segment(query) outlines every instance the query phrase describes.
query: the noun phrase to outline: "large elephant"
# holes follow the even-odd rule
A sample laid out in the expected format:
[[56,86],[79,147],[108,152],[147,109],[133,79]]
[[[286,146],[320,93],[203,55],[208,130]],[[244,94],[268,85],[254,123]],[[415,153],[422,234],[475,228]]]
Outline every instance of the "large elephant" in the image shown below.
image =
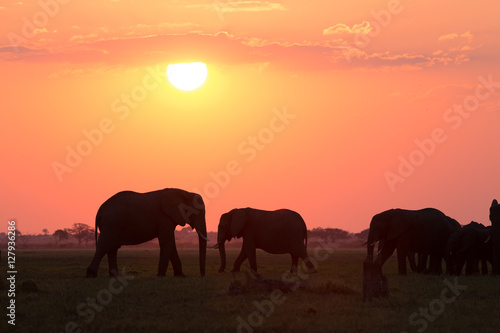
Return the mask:
[[[130,191],[125,191],[117,193],[102,204],[97,213],[95,230],[96,234],[96,252],[90,265],[87,269],[87,277],[95,277],[100,263],[104,255],[108,255],[109,271],[110,275],[114,276],[118,274],[117,261],[117,251],[123,245],[131,245],[143,243],[158,237],[160,248],[160,256],[158,268],[158,276],[165,276],[169,262],[171,260],[175,276],[183,276],[182,267],[175,244],[174,231],[177,225],[183,226],[187,223],[198,232],[199,240],[199,260],[201,277],[205,275],[206,246],[207,237],[204,202],[200,195],[177,189],[165,189],[144,193],[138,193]],[[97,241],[97,228],[101,231]]]
[[232,271],[237,273],[245,259],[249,259],[250,266],[253,271],[257,273],[256,254],[256,249],[258,248],[273,254],[282,254],[289,253],[292,258],[292,266],[291,271],[296,273],[298,264],[299,256],[304,261],[310,273],[317,271],[309,259],[306,251],[307,243],[307,230],[305,222],[299,214],[293,211],[285,209],[273,211],[267,211],[250,208],[244,208],[242,209],[234,209],[222,215],[220,221],[218,228],[218,235],[217,244],[213,247],[219,249],[221,261],[219,272],[224,272],[226,264],[225,241],[229,241],[234,237],[240,238],[243,237],[242,249],[235,262]]
[[406,261],[409,253],[414,252],[420,254],[423,258],[426,254],[430,257],[429,272],[433,274],[438,274],[442,273],[441,262],[444,257],[447,264],[447,271],[451,273],[451,264],[450,259],[445,250],[448,238],[454,231],[460,229],[460,224],[437,209],[429,208],[418,210],[393,209],[385,211],[374,216],[370,224],[370,229],[367,242],[367,261],[373,261],[373,252],[375,243],[379,240],[379,251],[377,255],[377,260],[382,266],[397,248],[398,266],[398,273],[404,276],[407,272]]
[[490,208],[490,213],[489,217],[491,222],[491,231],[492,253],[492,275],[500,275],[500,206],[495,198]]
[[466,275],[471,275],[479,272],[478,265],[479,260],[482,264],[482,274],[488,274],[487,261],[492,261],[491,232],[491,227],[487,227],[482,224],[475,222],[471,222],[452,234],[448,240],[447,251],[450,253],[453,266],[453,273],[457,275],[461,275],[464,264],[467,263],[465,271]]

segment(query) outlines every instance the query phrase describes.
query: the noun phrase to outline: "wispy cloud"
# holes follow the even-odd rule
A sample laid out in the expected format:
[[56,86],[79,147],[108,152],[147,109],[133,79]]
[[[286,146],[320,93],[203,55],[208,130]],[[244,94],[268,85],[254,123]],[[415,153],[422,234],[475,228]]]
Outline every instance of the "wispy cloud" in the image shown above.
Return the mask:
[[351,27],[345,24],[341,23],[339,23],[323,30],[323,35],[329,35],[352,34],[368,34],[372,29],[370,22],[366,21],[363,21],[363,22],[359,24],[355,24]]
[[287,10],[282,4],[262,1],[232,1],[216,0],[209,4],[203,4],[187,5],[183,7],[188,8],[201,8],[214,11],[221,12],[257,12],[278,10],[282,11]]
[[[351,26],[337,24],[327,29],[323,40],[289,41],[266,39],[255,37],[238,37],[223,31],[211,34],[198,32],[170,34],[161,33],[157,25],[154,27],[142,24],[131,27],[132,35],[122,34],[118,38],[116,32],[109,33],[87,34],[82,31],[70,37],[70,43],[65,47],[47,47],[9,55],[8,48],[0,49],[0,58],[12,61],[25,61],[87,63],[114,65],[140,65],[146,63],[155,63],[196,59],[202,59],[207,62],[225,64],[267,64],[260,70],[271,70],[276,68],[297,71],[336,70],[353,69],[366,70],[399,71],[419,70],[439,65],[459,65],[470,60],[467,54],[471,47],[468,43],[458,44],[459,48],[455,52],[447,48],[415,52],[399,52],[395,50],[380,52],[357,48],[355,44],[348,44],[341,35],[331,39],[332,35],[360,33],[369,33],[370,26],[368,21]],[[442,39],[442,41],[459,40],[468,41],[473,34],[468,32]],[[347,62],[345,56],[346,51],[350,54],[351,62]]]
[[455,33],[448,34],[440,36],[438,39],[440,41],[452,40],[457,39],[462,39],[467,41],[468,42],[472,42],[474,38],[474,35],[469,31],[466,32],[461,34]]
[[89,39],[94,38],[98,36],[96,33],[90,33],[92,34],[82,35],[74,35],[68,39],[70,40],[68,41],[76,41]]
[[474,36],[470,31],[462,33],[452,33],[440,36],[438,39],[440,49],[433,52],[434,60],[438,60],[445,65],[454,64],[458,65],[469,61],[469,51],[472,51],[481,47],[481,45],[474,42]]

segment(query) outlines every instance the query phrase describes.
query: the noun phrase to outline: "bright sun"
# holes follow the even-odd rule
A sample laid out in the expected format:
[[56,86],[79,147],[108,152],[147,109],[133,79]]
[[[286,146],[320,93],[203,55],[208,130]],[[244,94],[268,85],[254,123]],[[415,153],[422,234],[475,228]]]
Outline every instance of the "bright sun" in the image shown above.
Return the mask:
[[172,85],[181,90],[188,91],[193,90],[201,86],[205,81],[208,73],[206,64],[199,62],[194,62],[192,63],[185,63],[171,64],[167,66],[166,74],[169,81]]

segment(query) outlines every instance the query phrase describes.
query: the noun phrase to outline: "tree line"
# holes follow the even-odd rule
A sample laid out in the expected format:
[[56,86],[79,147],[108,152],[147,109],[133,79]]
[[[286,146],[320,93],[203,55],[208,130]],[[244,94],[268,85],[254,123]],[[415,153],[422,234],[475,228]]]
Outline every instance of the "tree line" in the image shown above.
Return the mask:
[[[26,245],[30,239],[36,239],[50,237],[52,236],[55,240],[57,245],[63,241],[73,238],[77,240],[79,246],[84,242],[86,246],[91,241],[95,240],[95,229],[87,224],[81,223],[74,223],[71,228],[58,229],[51,235],[46,227],[42,230],[42,234],[35,235],[31,234],[26,234],[22,232],[18,229],[15,230],[16,236],[16,240],[22,245]],[[0,240],[5,240],[7,236],[3,231],[0,235]]]
[[[33,235],[23,234],[20,230],[16,230],[16,238],[24,245],[26,245],[31,237],[39,238],[52,237],[57,245],[61,244],[65,241],[73,239],[77,240],[78,245],[93,243],[95,239],[95,229],[87,224],[81,223],[74,223],[71,228],[64,228],[55,230],[51,235],[47,228],[43,229],[41,234]],[[368,234],[368,229],[358,233],[350,233],[344,230],[336,228],[323,228],[319,227],[308,231],[308,239],[314,241],[322,241],[330,243],[339,242],[351,239],[366,239]],[[176,230],[176,238],[187,240],[191,235],[193,239],[197,238],[196,233],[192,231],[190,227],[187,227],[180,230]],[[216,233],[210,232],[212,238],[216,237]],[[0,233],[0,239],[3,239],[4,233]]]

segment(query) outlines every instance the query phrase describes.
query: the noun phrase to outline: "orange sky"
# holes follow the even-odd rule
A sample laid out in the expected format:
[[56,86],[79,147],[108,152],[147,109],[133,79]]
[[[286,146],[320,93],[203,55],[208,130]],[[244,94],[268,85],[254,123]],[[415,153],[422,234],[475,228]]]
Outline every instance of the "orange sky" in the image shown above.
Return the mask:
[[[300,212],[309,227],[338,227],[355,233],[368,227],[372,215],[387,209],[436,207],[465,225],[473,220],[489,225],[488,208],[493,198],[500,199],[500,38],[499,3],[492,1],[458,2],[454,1],[266,1],[47,0],[0,2],[1,137],[0,220],[16,219],[22,233],[39,233],[46,227],[50,233],[78,222],[93,225],[98,206],[117,191],[126,190],[143,192],[172,186],[200,193],[206,201],[208,230],[215,231],[221,214],[239,206],[266,209],[289,208]],[[179,91],[166,81],[165,72],[168,63],[202,61],[208,65],[208,79],[200,89],[190,92]],[[86,156],[68,157],[68,151],[79,150]],[[222,176],[229,165],[233,175]],[[67,167],[58,172],[54,165]]]

